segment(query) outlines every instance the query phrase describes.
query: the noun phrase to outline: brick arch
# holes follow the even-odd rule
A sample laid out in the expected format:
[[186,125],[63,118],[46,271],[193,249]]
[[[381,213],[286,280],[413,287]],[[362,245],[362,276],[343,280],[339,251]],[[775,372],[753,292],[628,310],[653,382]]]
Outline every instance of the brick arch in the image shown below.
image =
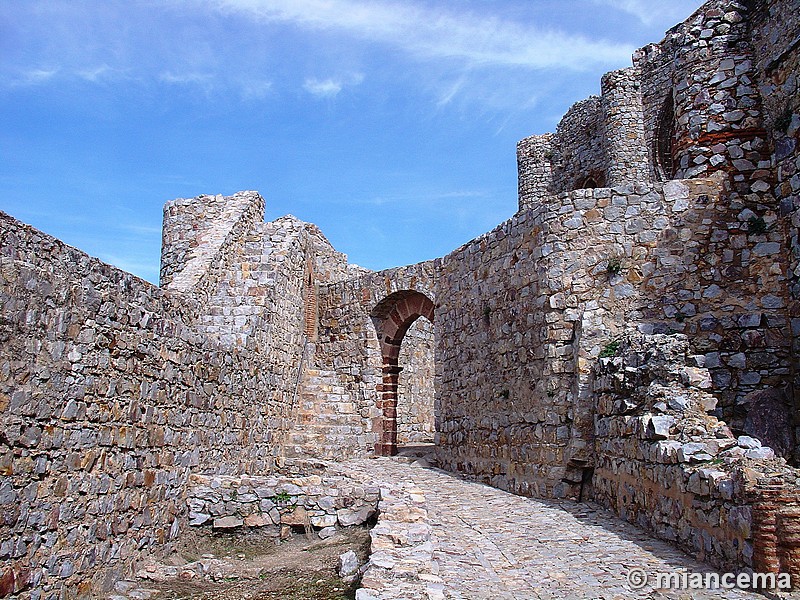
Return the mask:
[[390,294],[375,306],[370,314],[374,323],[382,355],[382,381],[378,386],[378,407],[380,414],[372,429],[378,434],[375,450],[376,455],[390,456],[397,453],[397,407],[399,374],[402,370],[398,363],[401,344],[405,334],[417,318],[423,316],[433,323],[434,319],[434,304],[425,294],[412,290],[404,290]]

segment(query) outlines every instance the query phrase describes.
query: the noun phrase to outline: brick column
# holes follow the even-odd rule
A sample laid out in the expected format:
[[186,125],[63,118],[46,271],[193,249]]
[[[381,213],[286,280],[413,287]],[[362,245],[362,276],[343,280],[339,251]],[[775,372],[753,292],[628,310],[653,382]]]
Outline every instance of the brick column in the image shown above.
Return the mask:
[[399,377],[402,367],[390,364],[383,367],[383,380],[380,395],[380,409],[382,413],[380,437],[375,449],[376,454],[382,456],[392,456],[397,454],[397,400]]
[[766,485],[758,485],[754,491],[752,509],[753,571],[765,573],[790,573],[795,590],[800,582],[800,498],[795,491],[786,489],[783,483],[773,481]]

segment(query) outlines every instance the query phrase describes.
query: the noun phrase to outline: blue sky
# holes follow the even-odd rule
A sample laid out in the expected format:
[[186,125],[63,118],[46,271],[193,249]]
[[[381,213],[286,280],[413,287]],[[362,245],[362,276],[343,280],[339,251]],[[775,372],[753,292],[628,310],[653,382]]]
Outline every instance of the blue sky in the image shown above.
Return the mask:
[[598,91],[601,73],[629,65],[633,49],[662,38],[665,30],[690,15],[701,3],[697,0],[279,0],[0,1],[0,210],[145,279],[157,282],[162,204],[171,198],[256,189],[266,198],[268,221],[288,213],[319,225],[334,246],[362,266],[378,269],[439,257],[512,216],[516,209],[515,143],[523,137],[552,130],[571,104]]

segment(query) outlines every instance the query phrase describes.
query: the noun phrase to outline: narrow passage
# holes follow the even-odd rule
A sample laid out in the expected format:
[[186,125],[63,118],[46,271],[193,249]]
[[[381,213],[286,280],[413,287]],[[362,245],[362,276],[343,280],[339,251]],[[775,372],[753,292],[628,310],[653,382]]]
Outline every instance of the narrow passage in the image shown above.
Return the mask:
[[438,575],[444,581],[444,598],[459,600],[494,600],[671,598],[754,598],[764,599],[762,595],[736,590],[655,590],[651,584],[637,591],[628,587],[627,576],[631,569],[643,569],[653,583],[657,573],[681,572],[702,573],[710,571],[710,567],[618,518],[608,511],[594,504],[538,500],[518,496],[478,483],[466,481],[441,471],[409,463],[407,459],[385,459],[357,462],[376,481],[409,482],[423,491],[434,545],[434,560],[438,565]]

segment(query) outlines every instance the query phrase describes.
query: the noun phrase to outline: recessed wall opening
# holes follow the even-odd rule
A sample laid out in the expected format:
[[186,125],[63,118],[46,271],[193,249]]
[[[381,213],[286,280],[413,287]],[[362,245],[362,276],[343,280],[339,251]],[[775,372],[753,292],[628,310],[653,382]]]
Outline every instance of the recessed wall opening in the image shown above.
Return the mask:
[[[377,389],[378,417],[373,424],[373,432],[378,435],[374,450],[377,455],[389,456],[397,454],[399,444],[410,444],[415,437],[420,439],[427,435],[424,429],[433,427],[427,415],[433,413],[432,400],[432,383],[420,383],[425,373],[433,373],[433,361],[431,357],[434,339],[434,304],[425,294],[412,290],[403,290],[391,294],[378,303],[371,313],[382,355],[382,380]],[[400,358],[403,342],[417,320],[426,320],[430,323],[428,332],[423,324],[418,325],[407,342],[405,361],[411,370],[405,381],[404,407],[399,408],[398,403],[401,397],[401,375],[403,368]],[[428,394],[431,402],[430,409],[420,406]],[[429,346],[428,358],[422,356]],[[422,396],[413,397],[414,391]]]
[[667,95],[658,117],[653,140],[653,152],[656,175],[659,181],[673,180],[676,170],[674,156],[675,136],[676,132],[675,123],[675,111],[673,95],[671,91]]

